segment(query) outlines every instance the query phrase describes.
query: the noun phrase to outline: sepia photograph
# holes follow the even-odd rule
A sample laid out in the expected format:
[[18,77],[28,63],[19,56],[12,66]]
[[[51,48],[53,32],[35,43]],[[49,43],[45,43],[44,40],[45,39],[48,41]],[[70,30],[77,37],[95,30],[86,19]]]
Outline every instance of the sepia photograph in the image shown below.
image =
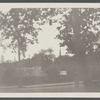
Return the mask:
[[24,4],[18,3],[17,4],[13,3],[8,4],[3,2],[0,6],[0,93],[70,93],[74,92],[75,93],[94,93],[92,92],[100,93],[100,3],[96,4],[73,4],[67,4],[69,3],[61,4],[53,3],[38,4],[32,3],[28,4],[28,3]]

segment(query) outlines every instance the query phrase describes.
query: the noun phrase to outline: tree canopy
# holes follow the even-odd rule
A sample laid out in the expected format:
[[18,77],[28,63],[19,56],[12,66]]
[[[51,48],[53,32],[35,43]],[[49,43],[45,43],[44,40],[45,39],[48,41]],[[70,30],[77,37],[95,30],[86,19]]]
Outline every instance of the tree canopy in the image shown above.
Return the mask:
[[100,33],[98,27],[98,26],[100,23],[100,15],[99,17],[100,13],[99,11],[100,9],[88,8],[73,8],[68,12],[63,15],[63,20],[61,22],[61,26],[56,28],[59,30],[59,35],[56,37],[64,42],[61,43],[61,46],[67,46],[67,51],[68,53],[77,54],[88,54],[92,52],[92,53],[100,49],[99,48],[97,41],[98,42],[100,38]]
[[25,57],[25,53],[27,49],[27,47],[26,49],[28,43],[33,44],[36,42],[38,42],[37,35],[38,35],[38,31],[40,30],[42,30],[38,27],[37,22],[39,23],[39,21],[41,14],[41,10],[37,8],[26,8],[28,9],[20,8],[12,8],[9,12],[8,11],[6,15],[5,13],[5,18],[3,22],[4,22],[2,26],[3,29],[2,34],[2,38],[5,39],[10,39],[11,42],[9,43],[8,47],[14,48],[12,49],[16,51],[16,48],[20,49],[19,50],[19,54],[20,52],[20,50]]

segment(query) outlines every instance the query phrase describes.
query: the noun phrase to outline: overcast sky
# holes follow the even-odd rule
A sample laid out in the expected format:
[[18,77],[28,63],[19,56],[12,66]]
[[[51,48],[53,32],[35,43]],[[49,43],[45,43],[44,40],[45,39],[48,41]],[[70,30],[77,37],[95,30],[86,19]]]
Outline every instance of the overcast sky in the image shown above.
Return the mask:
[[[60,49],[59,44],[60,41],[56,39],[55,38],[58,33],[59,33],[57,29],[55,28],[60,24],[56,23],[52,24],[54,25],[49,25],[47,22],[46,24],[41,26],[42,29],[43,30],[38,33],[38,42],[40,43],[32,45],[28,45],[28,51],[26,53],[26,57],[27,59],[30,55],[31,58],[35,53],[38,53],[41,49],[45,49],[45,50],[49,48],[53,49],[54,53],[56,56],[56,57],[59,56],[59,47]],[[6,48],[6,51],[1,48],[0,49],[0,59],[3,54],[5,60],[12,60],[16,59],[17,61],[18,57],[16,52],[16,55],[15,53],[11,53],[12,50],[8,48],[7,50]],[[61,48],[62,55],[65,55],[65,48],[63,48],[65,47]],[[3,9],[3,11],[7,12],[10,8],[8,9]]]
[[[42,49],[52,48],[54,51],[54,53],[57,57],[59,54],[59,41],[56,39],[54,39],[58,32],[56,28],[57,25],[58,27],[58,24],[57,23],[52,25],[53,26],[48,25],[48,23],[46,24],[43,26],[42,25],[42,30],[44,31],[39,32],[38,38],[39,44],[29,45],[28,48],[27,55],[25,56],[29,57],[29,54],[31,58],[34,54],[35,53],[36,53]],[[63,8],[61,7],[66,8],[66,7],[69,8],[97,8],[97,7],[99,8],[100,7],[100,3],[58,3],[60,4],[52,3],[40,3],[42,4],[34,3],[1,3],[0,6],[0,10],[6,12],[10,10],[12,8],[10,7],[15,8],[39,8],[39,7],[42,8]],[[0,50],[0,59],[2,54],[3,55],[4,55],[5,60],[13,60],[15,56],[16,58],[17,60],[17,54],[12,53],[14,54],[12,54],[10,49],[7,49],[5,53],[2,49],[1,47]],[[65,48],[62,48],[62,55],[66,54],[65,53]]]

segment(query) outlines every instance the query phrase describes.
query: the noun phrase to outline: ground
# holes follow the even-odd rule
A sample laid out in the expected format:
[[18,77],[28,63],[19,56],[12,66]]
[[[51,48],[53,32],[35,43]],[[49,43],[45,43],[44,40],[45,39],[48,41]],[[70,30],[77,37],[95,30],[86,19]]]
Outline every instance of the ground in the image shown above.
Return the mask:
[[67,92],[100,92],[100,88],[96,87],[97,86],[85,87],[84,84],[80,84],[79,87],[75,87],[75,83],[73,82],[69,82],[71,83],[64,83],[52,84],[38,85],[25,86],[21,87],[15,86],[1,87],[0,88],[0,92],[3,93],[29,93],[33,92],[34,93],[41,92],[45,93],[50,92],[58,92],[56,93],[60,92],[64,92],[62,93]]

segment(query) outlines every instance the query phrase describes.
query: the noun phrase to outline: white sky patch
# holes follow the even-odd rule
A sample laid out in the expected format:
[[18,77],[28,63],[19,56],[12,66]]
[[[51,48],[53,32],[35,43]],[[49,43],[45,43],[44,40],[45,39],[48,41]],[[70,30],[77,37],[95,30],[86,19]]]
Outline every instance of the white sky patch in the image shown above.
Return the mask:
[[[60,48],[59,44],[60,40],[56,39],[55,40],[56,35],[60,32],[55,28],[60,24],[55,23],[52,25],[50,26],[47,22],[47,24],[41,26],[42,29],[43,30],[38,33],[38,38],[37,36],[38,40],[39,43],[38,44],[36,43],[32,45],[30,45],[32,44],[28,45],[26,54],[26,58],[31,57],[36,53],[38,53],[40,50],[45,49],[45,50],[49,48],[53,49],[54,53],[56,56],[56,57],[59,56],[59,48]],[[3,51],[1,47],[0,49],[0,58],[1,60],[1,56],[4,55],[4,59],[6,60],[10,60],[14,61],[15,57],[17,61],[18,57],[17,53],[12,53],[12,50],[8,48],[5,50],[5,52],[3,52],[4,50]],[[65,55],[66,50],[65,50],[64,46],[62,49],[61,47],[61,54],[64,55]],[[21,58],[23,58],[22,55]]]
[[[38,53],[41,49],[45,49],[45,50],[49,48],[53,49],[55,55],[58,56],[59,56],[59,42],[61,42],[57,39],[55,39],[56,35],[59,33],[57,29],[56,28],[56,24],[53,24],[53,26],[51,26],[47,24],[42,26],[42,30],[40,33],[39,31],[38,40],[39,43],[38,44],[30,45],[28,46],[28,50],[26,54],[27,58],[30,54],[30,58],[31,57],[35,54],[33,53]],[[63,56],[64,54],[65,56],[65,48],[60,49],[63,51],[61,51]]]

